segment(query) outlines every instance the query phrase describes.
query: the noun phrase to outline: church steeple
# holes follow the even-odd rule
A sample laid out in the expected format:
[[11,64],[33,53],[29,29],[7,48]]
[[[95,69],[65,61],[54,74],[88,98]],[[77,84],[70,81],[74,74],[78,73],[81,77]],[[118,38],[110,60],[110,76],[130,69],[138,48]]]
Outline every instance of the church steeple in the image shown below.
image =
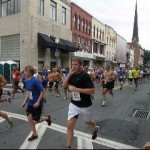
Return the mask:
[[134,42],[134,41],[138,43],[139,42],[138,31],[138,19],[137,6],[137,0],[136,1],[135,10],[134,23],[133,31],[132,42]]

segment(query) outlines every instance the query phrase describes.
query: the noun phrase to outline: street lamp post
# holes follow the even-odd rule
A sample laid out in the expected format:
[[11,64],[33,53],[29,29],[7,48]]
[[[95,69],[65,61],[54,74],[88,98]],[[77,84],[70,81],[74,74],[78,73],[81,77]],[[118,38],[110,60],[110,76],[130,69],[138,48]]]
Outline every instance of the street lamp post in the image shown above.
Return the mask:
[[55,41],[57,47],[56,48],[55,54],[56,60],[56,65],[58,68],[59,63],[58,65],[59,53],[58,44],[60,40],[59,38],[56,38]]

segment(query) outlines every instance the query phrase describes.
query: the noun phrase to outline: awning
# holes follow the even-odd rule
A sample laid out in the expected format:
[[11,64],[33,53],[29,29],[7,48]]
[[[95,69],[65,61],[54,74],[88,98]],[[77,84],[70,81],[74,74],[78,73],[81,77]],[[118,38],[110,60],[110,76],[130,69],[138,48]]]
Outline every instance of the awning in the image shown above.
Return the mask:
[[[67,45],[65,44],[61,38],[59,38],[58,48],[63,51],[65,52],[69,51],[67,49]],[[56,37],[52,36],[49,37],[54,41],[52,42],[55,42]],[[57,45],[57,44],[56,43],[56,45]]]
[[49,47],[56,48],[56,45],[54,41],[47,35],[46,34],[38,33],[38,46],[40,47],[44,47],[51,48]]
[[74,52],[78,51],[78,48],[71,42],[67,40],[62,39],[65,44],[67,45],[67,50],[68,48],[69,52]]

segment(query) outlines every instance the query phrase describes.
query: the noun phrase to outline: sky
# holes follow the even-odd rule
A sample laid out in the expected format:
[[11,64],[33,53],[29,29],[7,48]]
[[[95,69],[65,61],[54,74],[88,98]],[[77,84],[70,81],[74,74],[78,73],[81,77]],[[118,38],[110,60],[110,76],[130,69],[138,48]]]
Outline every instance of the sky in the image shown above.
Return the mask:
[[[124,38],[127,42],[131,42],[132,40],[133,28],[134,20],[135,8],[136,0],[70,0],[75,3],[94,17],[96,18],[103,23],[108,25],[112,27],[117,33],[118,34]],[[137,0],[138,21],[138,28],[139,40],[139,44],[146,50],[150,50],[150,36],[149,38],[150,32],[150,20],[149,13],[148,9],[150,8],[150,0]]]

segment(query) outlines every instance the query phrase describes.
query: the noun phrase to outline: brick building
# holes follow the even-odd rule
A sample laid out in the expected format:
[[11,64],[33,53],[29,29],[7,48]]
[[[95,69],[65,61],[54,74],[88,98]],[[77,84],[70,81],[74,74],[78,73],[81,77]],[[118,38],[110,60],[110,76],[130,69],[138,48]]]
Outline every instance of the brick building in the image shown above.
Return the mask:
[[72,40],[75,45],[79,47],[78,48],[79,51],[74,53],[74,57],[75,56],[82,58],[84,66],[85,65],[93,66],[92,65],[92,58],[93,60],[92,49],[92,16],[90,14],[74,3],[72,1],[71,5],[72,9],[71,10],[71,22],[72,36]]

